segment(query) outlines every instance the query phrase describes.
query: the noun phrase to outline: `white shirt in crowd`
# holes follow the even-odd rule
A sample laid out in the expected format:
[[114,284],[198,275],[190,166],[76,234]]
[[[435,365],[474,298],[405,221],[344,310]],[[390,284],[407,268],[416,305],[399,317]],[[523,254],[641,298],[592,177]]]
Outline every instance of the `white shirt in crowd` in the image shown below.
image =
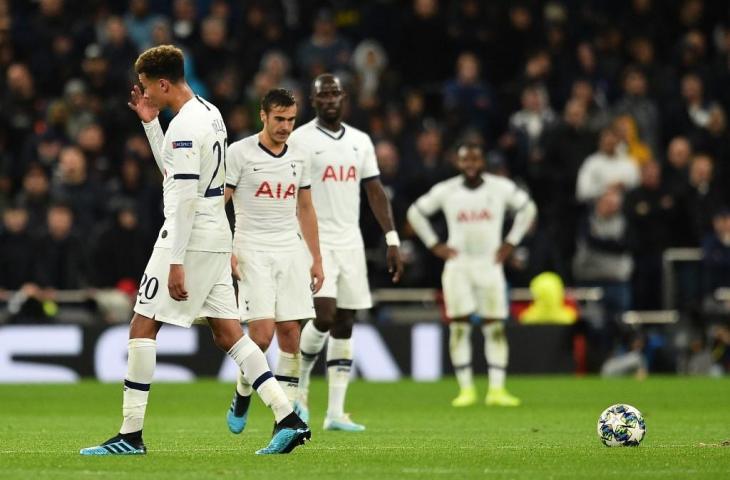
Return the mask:
[[638,167],[631,157],[617,154],[612,156],[600,151],[588,156],[578,171],[576,191],[577,201],[584,202],[595,200],[603,194],[610,185],[620,182],[628,190],[638,186],[640,181],[640,173]]

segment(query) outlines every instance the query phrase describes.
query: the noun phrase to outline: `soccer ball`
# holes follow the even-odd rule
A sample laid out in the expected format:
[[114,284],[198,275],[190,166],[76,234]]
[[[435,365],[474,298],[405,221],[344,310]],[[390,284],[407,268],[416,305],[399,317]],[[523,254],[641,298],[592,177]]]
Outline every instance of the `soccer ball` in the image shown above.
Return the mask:
[[599,418],[597,426],[597,432],[600,439],[605,446],[638,446],[642,440],[646,432],[646,427],[645,422],[640,412],[635,407],[625,404],[616,404],[609,407],[603,411]]

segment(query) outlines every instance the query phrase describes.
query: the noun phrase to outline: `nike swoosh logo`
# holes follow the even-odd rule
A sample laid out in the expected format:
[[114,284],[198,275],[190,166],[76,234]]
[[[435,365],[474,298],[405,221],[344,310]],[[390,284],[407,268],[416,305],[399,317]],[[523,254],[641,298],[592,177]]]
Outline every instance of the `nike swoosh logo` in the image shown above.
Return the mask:
[[141,299],[139,303],[142,304],[149,304],[152,302],[146,301],[141,301]]
[[253,168],[253,171],[255,172],[258,171],[259,171],[263,168]]
[[324,153],[324,151],[316,151],[314,152],[317,156],[318,155],[322,153]]

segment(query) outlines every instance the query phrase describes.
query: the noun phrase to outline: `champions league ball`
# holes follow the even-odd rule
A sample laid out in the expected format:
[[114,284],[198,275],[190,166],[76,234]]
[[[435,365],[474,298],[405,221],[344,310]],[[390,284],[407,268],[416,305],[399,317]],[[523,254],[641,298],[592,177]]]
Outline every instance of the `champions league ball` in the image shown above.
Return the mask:
[[641,414],[637,409],[630,405],[624,404],[615,404],[603,411],[599,418],[597,426],[597,432],[600,439],[604,445],[612,447],[615,446],[638,446],[645,434],[646,428],[644,420]]

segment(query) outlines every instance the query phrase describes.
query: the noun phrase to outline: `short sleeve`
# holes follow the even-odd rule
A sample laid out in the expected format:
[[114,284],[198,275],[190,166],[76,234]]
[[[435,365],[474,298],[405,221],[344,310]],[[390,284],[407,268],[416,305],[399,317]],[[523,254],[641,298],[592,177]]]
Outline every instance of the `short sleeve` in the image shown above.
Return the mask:
[[311,187],[311,155],[308,149],[301,149],[304,153],[303,162],[303,170],[300,179],[299,184],[299,188],[307,188]]
[[193,129],[182,123],[174,123],[170,125],[168,133],[168,139],[172,153],[172,163],[174,167],[174,173],[173,178],[177,180],[184,179],[199,179],[200,175],[201,151],[202,146],[199,139],[195,134]]
[[227,187],[235,189],[240,182],[244,159],[240,145],[236,142],[229,147],[227,151],[226,162],[226,177],[225,182]]
[[416,208],[424,215],[430,216],[442,209],[444,195],[446,190],[443,184],[437,184],[431,188],[428,192],[419,198],[415,203]]
[[377,160],[373,144],[369,137],[366,136],[364,144],[364,154],[361,175],[361,179],[366,180],[374,177],[379,176],[380,172],[378,167]]
[[514,212],[518,211],[528,204],[530,200],[529,195],[523,190],[519,188],[516,184],[512,183],[511,185],[507,187],[508,195],[506,199],[506,203],[509,209]]

